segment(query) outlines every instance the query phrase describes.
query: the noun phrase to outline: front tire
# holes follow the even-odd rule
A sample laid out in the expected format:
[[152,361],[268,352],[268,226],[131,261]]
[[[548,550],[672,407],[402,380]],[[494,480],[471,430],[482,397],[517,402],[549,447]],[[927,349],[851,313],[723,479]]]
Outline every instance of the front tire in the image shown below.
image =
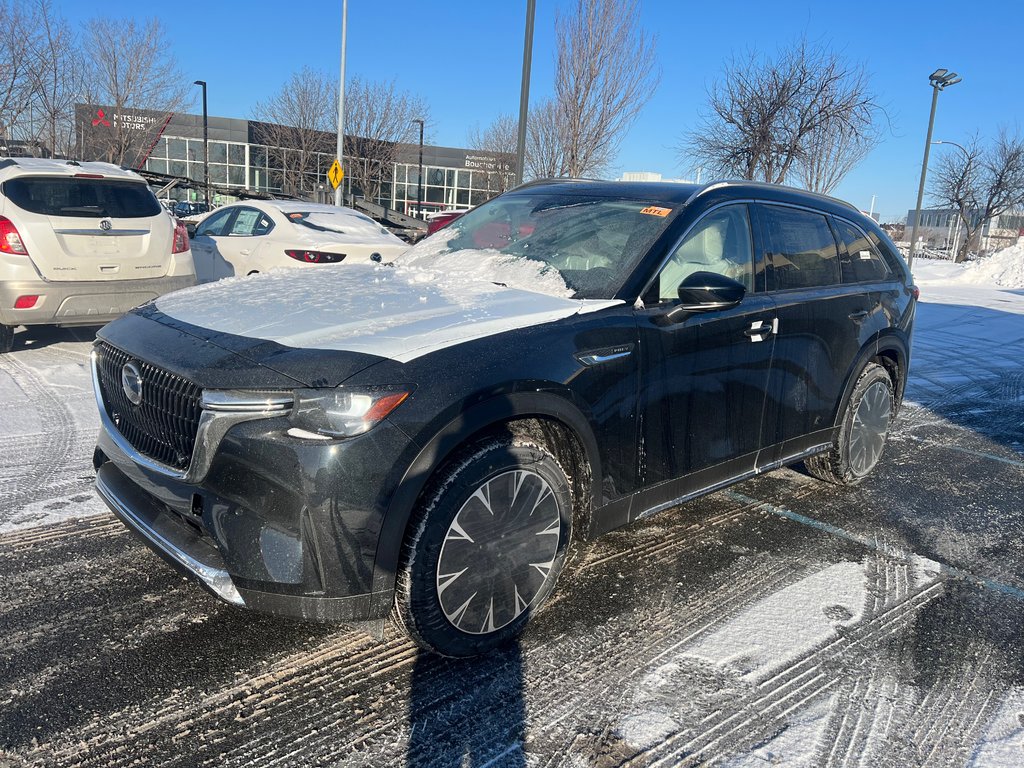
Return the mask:
[[551,593],[565,560],[571,534],[572,506],[569,482],[550,449],[525,437],[492,437],[467,447],[435,476],[413,517],[403,549],[396,599],[398,616],[412,638],[424,649],[446,656],[480,655],[516,637]]
[[831,449],[827,452],[807,459],[805,466],[812,475],[828,482],[850,486],[859,484],[874,469],[882,455],[892,420],[895,414],[895,399],[893,383],[889,373],[880,365],[870,362],[858,377],[843,415]]

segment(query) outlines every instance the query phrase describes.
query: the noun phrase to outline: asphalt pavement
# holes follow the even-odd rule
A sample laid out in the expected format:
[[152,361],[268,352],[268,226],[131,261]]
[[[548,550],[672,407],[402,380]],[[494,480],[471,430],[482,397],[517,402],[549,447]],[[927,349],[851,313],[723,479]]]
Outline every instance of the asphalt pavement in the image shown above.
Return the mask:
[[[454,661],[423,655],[390,623],[379,640],[363,627],[319,626],[264,617],[223,605],[171,571],[107,513],[92,491],[90,458],[97,425],[87,378],[88,331],[35,331],[0,362],[0,765],[119,766],[323,765],[352,766],[665,766],[711,764],[735,766],[1019,766],[1024,762],[1024,316],[993,318],[994,308],[923,304],[908,397],[880,467],[866,483],[850,490],[821,483],[797,468],[771,473],[578,546],[553,598],[516,646],[480,659]],[[1020,331],[985,340],[995,319]],[[1006,294],[1015,312],[1024,310],[1024,296]]]

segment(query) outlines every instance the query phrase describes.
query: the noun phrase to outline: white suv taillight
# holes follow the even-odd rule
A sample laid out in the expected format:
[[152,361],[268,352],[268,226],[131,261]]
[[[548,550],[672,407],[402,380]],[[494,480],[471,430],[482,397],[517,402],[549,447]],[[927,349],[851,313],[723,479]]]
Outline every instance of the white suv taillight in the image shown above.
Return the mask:
[[189,238],[185,224],[178,222],[175,227],[172,250],[172,254],[182,253],[190,249]]
[[29,255],[18,231],[12,222],[5,217],[0,216],[0,252],[5,253],[24,255]]

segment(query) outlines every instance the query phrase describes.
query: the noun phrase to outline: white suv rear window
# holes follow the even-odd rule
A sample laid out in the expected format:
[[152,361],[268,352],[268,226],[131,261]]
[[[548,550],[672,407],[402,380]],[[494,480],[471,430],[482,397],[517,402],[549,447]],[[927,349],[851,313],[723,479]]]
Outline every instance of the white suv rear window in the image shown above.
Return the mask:
[[20,177],[3,182],[3,193],[14,205],[28,212],[50,216],[93,218],[139,218],[157,216],[163,210],[156,198],[145,184],[127,181],[68,177]]

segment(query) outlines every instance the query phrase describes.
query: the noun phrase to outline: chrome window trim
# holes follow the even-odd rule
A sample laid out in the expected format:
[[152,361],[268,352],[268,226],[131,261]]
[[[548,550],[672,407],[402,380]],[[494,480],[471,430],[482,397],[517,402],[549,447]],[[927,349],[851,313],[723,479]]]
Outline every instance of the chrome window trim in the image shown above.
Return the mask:
[[245,393],[229,390],[203,390],[202,397],[203,410],[198,425],[193,453],[188,466],[185,470],[179,470],[149,458],[138,451],[125,439],[107,413],[100,386],[98,356],[93,349],[91,360],[93,388],[102,426],[116,446],[132,461],[143,468],[186,483],[195,484],[205,479],[220,443],[228,431],[234,426],[241,423],[283,415],[291,408],[294,396],[281,393],[269,393],[267,398],[253,397],[254,393]]

